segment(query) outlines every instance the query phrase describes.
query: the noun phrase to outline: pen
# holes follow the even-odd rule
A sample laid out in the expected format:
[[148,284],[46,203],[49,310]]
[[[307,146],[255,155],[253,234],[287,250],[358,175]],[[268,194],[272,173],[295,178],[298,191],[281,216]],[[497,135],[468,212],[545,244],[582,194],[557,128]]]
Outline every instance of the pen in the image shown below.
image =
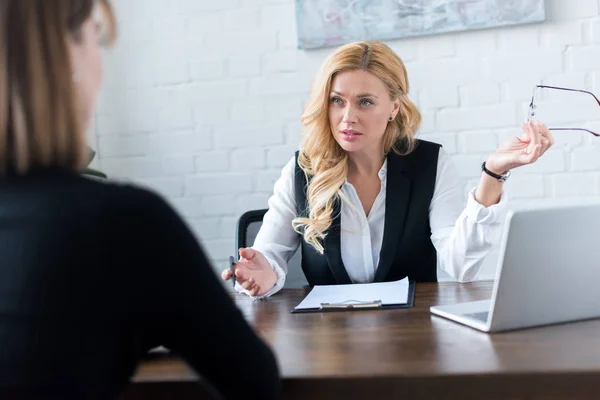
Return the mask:
[[233,256],[229,256],[230,267],[231,275],[232,275],[231,279],[232,279],[233,286],[235,289],[235,282],[236,284],[235,275],[235,260]]

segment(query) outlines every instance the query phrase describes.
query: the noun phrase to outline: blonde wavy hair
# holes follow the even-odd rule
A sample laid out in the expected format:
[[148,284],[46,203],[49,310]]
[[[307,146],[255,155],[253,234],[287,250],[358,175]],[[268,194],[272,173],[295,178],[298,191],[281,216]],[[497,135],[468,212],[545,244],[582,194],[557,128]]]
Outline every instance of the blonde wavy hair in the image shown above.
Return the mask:
[[299,153],[298,162],[306,177],[308,183],[307,192],[308,209],[292,221],[293,228],[303,236],[306,241],[323,255],[324,249],[322,242],[334,218],[333,213],[335,202],[340,199],[345,200],[341,192],[341,187],[347,177],[348,167],[348,153],[339,146],[334,138],[328,114],[331,85],[336,74],[347,71],[364,70],[378,77],[386,86],[391,100],[400,99],[400,107],[398,115],[388,124],[383,137],[382,157],[393,151],[401,155],[406,155],[413,151],[415,144],[415,136],[421,122],[421,115],[412,101],[408,98],[409,86],[406,69],[400,57],[386,45],[377,41],[360,41],[341,46],[324,61],[314,81],[309,99],[304,108],[301,120],[305,128],[304,136]]

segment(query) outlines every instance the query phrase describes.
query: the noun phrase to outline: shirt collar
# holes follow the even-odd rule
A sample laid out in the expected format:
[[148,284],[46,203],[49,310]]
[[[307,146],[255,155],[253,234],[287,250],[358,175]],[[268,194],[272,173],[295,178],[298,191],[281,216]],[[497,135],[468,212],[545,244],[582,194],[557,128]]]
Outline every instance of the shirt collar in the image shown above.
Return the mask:
[[383,164],[378,173],[379,178],[383,181],[385,181],[385,178],[387,174],[387,165],[388,163],[387,156]]

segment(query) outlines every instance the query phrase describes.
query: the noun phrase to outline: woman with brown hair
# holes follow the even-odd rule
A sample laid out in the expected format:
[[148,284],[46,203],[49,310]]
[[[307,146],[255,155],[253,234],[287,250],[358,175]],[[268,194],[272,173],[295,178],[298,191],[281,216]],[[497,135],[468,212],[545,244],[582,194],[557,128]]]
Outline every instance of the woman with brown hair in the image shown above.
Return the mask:
[[[507,200],[501,187],[512,169],[535,162],[554,142],[544,124],[532,122],[523,126],[523,134],[501,146],[483,162],[479,185],[471,190],[464,211],[458,174],[449,156],[440,145],[415,138],[421,119],[420,113],[410,99],[407,72],[401,59],[385,44],[375,41],[362,41],[342,46],[326,59],[318,73],[302,116],[305,132],[300,150],[284,168],[277,182],[260,230],[252,247],[239,250],[241,258],[235,269],[237,290],[253,296],[271,296],[283,287],[287,271],[287,263],[300,245],[302,253],[302,269],[310,285],[342,284],[393,281],[407,277],[418,282],[437,281],[438,266],[460,282],[473,280],[501,230],[500,219]],[[230,269],[222,272],[223,280],[232,279]]]
[[114,40],[114,19],[107,0],[4,0],[0,1],[0,239],[0,398],[114,399],[133,374],[138,361],[151,348],[162,344],[184,358],[222,398],[278,399],[280,388],[277,363],[270,349],[256,335],[223,288],[193,235],[173,209],[160,196],[133,186],[102,182],[81,176],[89,157],[84,134],[91,120],[102,77],[101,45]]

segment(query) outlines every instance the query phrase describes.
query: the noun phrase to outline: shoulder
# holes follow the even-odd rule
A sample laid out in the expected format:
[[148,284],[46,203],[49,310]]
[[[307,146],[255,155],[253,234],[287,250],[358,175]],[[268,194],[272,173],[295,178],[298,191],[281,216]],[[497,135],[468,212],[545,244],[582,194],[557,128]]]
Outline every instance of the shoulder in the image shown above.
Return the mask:
[[175,212],[172,207],[159,193],[131,182],[107,181],[105,182],[96,182],[96,190],[102,200],[102,207],[106,214],[113,216],[121,216],[129,219],[137,217],[145,218],[150,216],[154,218],[158,215]]
[[296,151],[289,161],[288,161],[284,167],[284,170],[294,170],[297,165],[298,165],[298,161],[299,151]]
[[434,182],[439,173],[440,166],[448,161],[444,156],[446,153],[443,149],[442,145],[438,143],[422,140],[417,140],[413,151],[404,155],[400,155],[395,152],[390,152],[388,158],[388,170],[394,174],[403,172],[412,179],[419,180],[423,179],[427,182]]
[[[434,142],[418,139],[416,139],[414,148],[409,154],[399,154],[394,151],[390,152],[391,157],[406,166],[415,167],[420,169],[429,165],[437,165],[438,161],[438,158],[442,151],[442,145]],[[403,148],[400,144],[399,149]]]
[[420,139],[416,139],[415,147],[413,153],[421,154],[425,153],[434,155],[438,155],[442,146],[440,143],[433,142]]
[[281,176],[282,178],[294,180],[296,174],[299,169],[298,160],[299,151],[296,151],[294,154],[283,167]]
[[439,166],[445,165],[451,161],[450,155],[445,151],[442,144],[434,142],[418,139],[417,144],[414,151],[416,156],[425,164],[437,165],[439,170]]
[[290,161],[291,164],[292,162],[292,167],[294,171],[298,171],[300,168],[299,162],[300,150],[297,150],[294,154],[294,155]]

